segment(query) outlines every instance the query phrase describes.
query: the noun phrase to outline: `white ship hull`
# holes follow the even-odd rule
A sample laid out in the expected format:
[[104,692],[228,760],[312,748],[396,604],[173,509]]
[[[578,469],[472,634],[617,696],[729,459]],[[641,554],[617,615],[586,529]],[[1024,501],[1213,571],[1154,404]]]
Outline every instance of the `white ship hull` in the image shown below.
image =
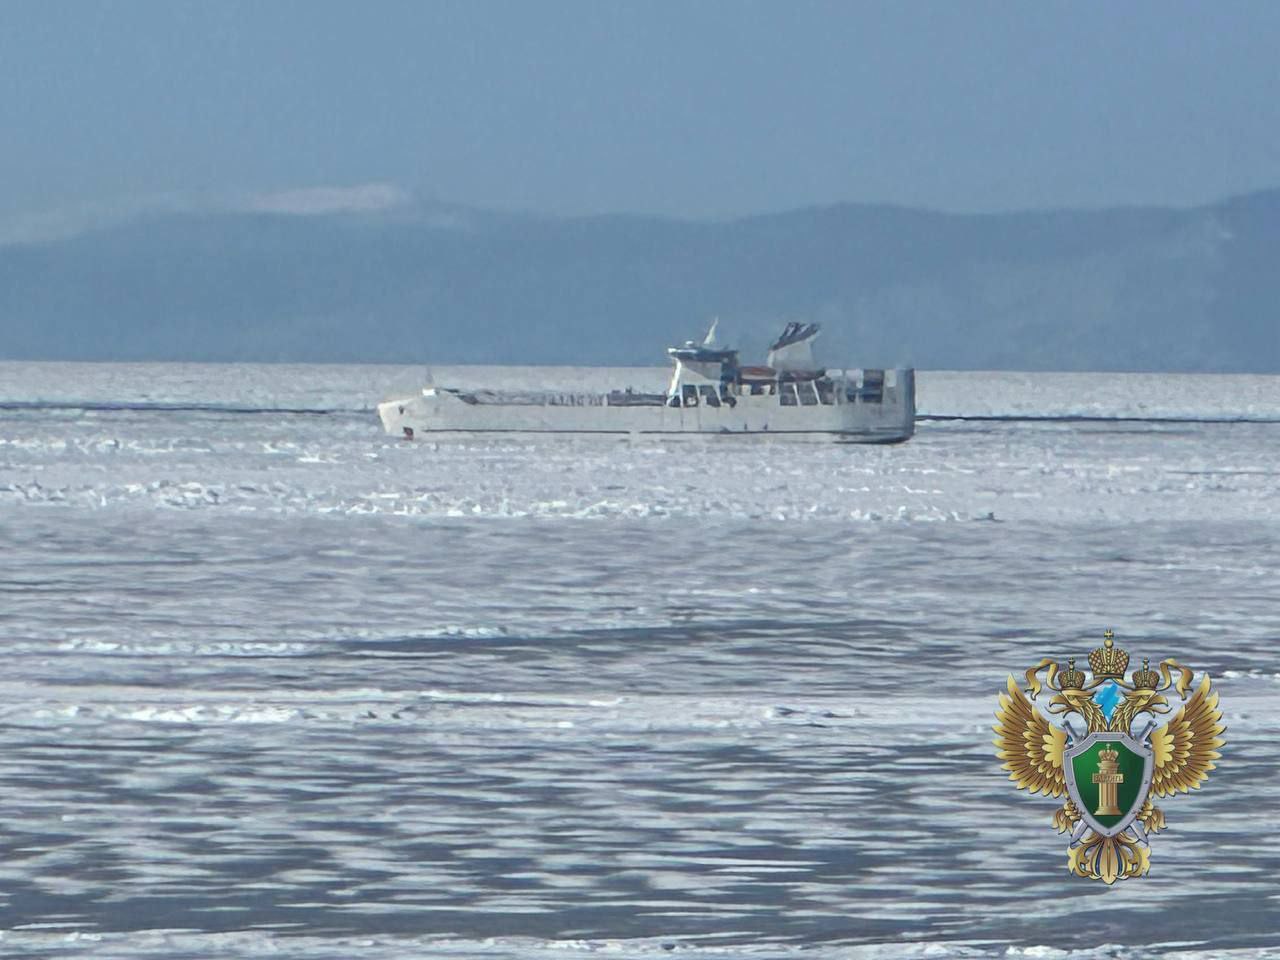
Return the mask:
[[784,400],[779,394],[734,396],[733,401],[711,405],[704,396],[697,405],[642,404],[617,394],[549,394],[512,400],[488,397],[481,393],[427,387],[418,395],[384,401],[377,408],[386,433],[411,439],[436,434],[493,432],[646,435],[760,435],[790,437],[817,437],[847,442],[892,443],[908,440],[915,430],[914,370],[897,370],[875,399],[843,394],[819,396],[818,391],[801,389]]

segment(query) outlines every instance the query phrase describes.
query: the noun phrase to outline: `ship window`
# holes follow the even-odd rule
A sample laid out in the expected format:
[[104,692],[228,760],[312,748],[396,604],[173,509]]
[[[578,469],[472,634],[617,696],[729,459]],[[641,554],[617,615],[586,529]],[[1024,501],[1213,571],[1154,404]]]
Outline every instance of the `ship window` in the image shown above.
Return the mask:
[[701,386],[700,391],[705,399],[706,404],[711,407],[720,407],[720,401],[717,395],[714,387],[708,386]]
[[864,403],[870,403],[877,404],[882,402],[883,380],[883,375],[881,371],[865,371],[863,381],[859,394],[860,400]]
[[686,407],[694,407],[698,405],[698,397],[696,385],[686,384],[682,386],[683,405]]
[[797,396],[795,384],[792,383],[778,384],[780,404],[784,406],[793,406],[797,405]]
[[815,405],[819,402],[816,388],[811,380],[802,384],[797,384],[797,388],[799,393],[801,403],[806,406]]
[[824,378],[816,381],[817,392],[821,403],[825,405],[831,405],[836,402],[836,398],[834,385],[831,380]]
[[756,383],[750,384],[750,395],[755,396],[759,396],[765,393],[764,385]]

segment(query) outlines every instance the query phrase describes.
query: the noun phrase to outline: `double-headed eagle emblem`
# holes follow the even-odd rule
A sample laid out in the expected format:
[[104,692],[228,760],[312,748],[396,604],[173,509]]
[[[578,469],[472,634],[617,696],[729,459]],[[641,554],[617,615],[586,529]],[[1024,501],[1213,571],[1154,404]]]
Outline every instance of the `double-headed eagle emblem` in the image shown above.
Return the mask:
[[[1151,800],[1198,788],[1214,767],[1224,740],[1218,698],[1206,674],[1188,699],[1193,672],[1170,658],[1160,663],[1158,672],[1149,668],[1147,658],[1126,683],[1129,654],[1114,645],[1112,630],[1105,631],[1103,644],[1088,656],[1091,678],[1075,668],[1074,657],[1063,666],[1048,657],[1026,672],[1027,698],[1011,676],[996,713],[997,756],[1019,789],[1068,799],[1052,818],[1059,833],[1070,832],[1068,869],[1076,875],[1112,883],[1149,872],[1149,837],[1165,827],[1164,814]],[[1160,727],[1157,718],[1173,710],[1163,692],[1172,689],[1185,702],[1171,720]],[[1046,689],[1053,691],[1046,710],[1062,720],[1056,724],[1031,703]],[[1073,715],[1085,723],[1082,731],[1072,724]]]

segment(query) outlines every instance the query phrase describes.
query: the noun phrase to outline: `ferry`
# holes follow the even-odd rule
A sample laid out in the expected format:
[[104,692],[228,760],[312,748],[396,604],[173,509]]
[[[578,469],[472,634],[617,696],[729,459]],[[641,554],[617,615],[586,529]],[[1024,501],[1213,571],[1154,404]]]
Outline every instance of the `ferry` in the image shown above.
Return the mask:
[[820,331],[818,324],[790,322],[771,346],[764,366],[740,366],[738,351],[715,347],[715,322],[702,341],[666,349],[674,368],[666,392],[652,393],[623,389],[597,393],[453,388],[431,384],[414,395],[388,399],[377,406],[386,433],[410,440],[443,434],[495,432],[512,433],[656,435],[753,435],[819,438],[858,443],[895,443],[909,440],[915,429],[914,369],[828,369],[817,366],[811,348]]

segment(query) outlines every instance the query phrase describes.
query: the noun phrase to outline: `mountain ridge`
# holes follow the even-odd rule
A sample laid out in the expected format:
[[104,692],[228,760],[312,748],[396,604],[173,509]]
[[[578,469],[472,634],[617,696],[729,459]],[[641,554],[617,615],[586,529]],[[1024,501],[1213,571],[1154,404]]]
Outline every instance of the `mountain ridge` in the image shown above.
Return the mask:
[[1133,207],[982,214],[936,212],[892,205],[843,203],[718,220],[689,220],[628,214],[556,217],[435,204],[408,209],[310,214],[242,210],[153,212],[47,241],[0,245],[0,359],[46,359],[630,364],[660,362],[664,346],[690,337],[719,315],[724,337],[756,356],[786,318],[823,323],[822,356],[838,366],[912,364],[928,368],[1280,372],[1280,277],[1274,251],[1280,248],[1280,189],[1257,191],[1190,208]]

